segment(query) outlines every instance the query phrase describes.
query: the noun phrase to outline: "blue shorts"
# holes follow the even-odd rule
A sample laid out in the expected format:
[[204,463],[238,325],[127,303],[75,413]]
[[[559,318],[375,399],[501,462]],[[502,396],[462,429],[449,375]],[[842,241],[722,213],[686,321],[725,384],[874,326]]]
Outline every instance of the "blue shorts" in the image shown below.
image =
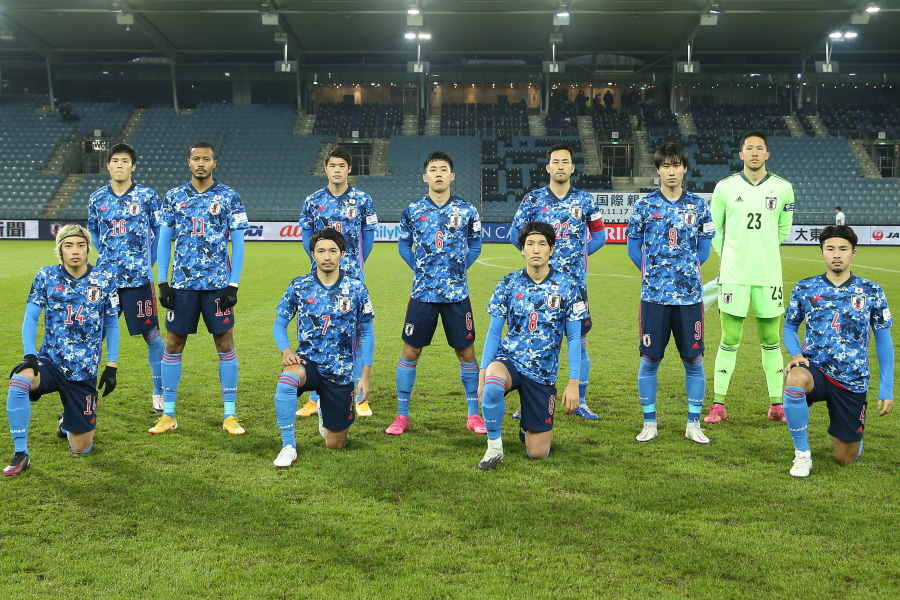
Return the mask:
[[848,443],[858,442],[862,439],[864,431],[867,403],[866,393],[852,391],[820,370],[817,366],[811,363],[808,369],[813,378],[814,388],[807,395],[807,404],[811,405],[816,402],[822,401],[826,402],[829,414],[829,424],[828,433],[833,437]]
[[119,288],[118,292],[120,304],[120,311],[124,314],[128,331],[130,335],[144,334],[158,328],[158,311],[152,284],[148,283],[142,286],[131,288]]
[[471,306],[469,298],[458,302],[450,303],[440,303],[420,302],[410,297],[408,304],[402,337],[405,343],[415,348],[420,348],[430,345],[432,338],[437,326],[438,315],[440,315],[447,340],[449,345],[457,351],[471,346],[475,340],[475,332]]
[[511,384],[506,394],[514,390],[519,390],[521,409],[521,427],[528,432],[544,432],[552,430],[555,410],[556,394],[555,386],[536,382],[521,374],[509,358],[498,356],[495,360],[503,364],[510,374]]
[[588,295],[586,285],[583,285],[580,290],[581,297],[584,302],[586,311],[582,321],[582,327],[581,334],[583,338],[592,328],[592,321],[589,310]]
[[96,426],[96,412],[98,400],[95,380],[71,381],[67,380],[54,364],[43,358],[39,358],[39,368],[40,384],[36,389],[29,392],[30,401],[35,402],[43,395],[54,392],[58,392],[63,405],[63,428],[75,434],[85,433],[94,430]]
[[178,335],[196,334],[198,323],[201,313],[208,331],[214,335],[220,335],[234,327],[235,317],[233,308],[223,310],[219,306],[219,300],[222,290],[189,290],[173,289],[175,296],[175,310],[167,310],[166,326],[169,331]]
[[671,333],[674,337],[681,358],[686,362],[704,354],[704,313],[702,303],[680,306],[655,304],[641,300],[639,326],[640,330],[639,347],[640,354],[657,361],[662,360]]
[[318,364],[301,357],[301,362],[306,373],[306,379],[304,383],[298,390],[298,396],[305,391],[316,391],[319,396],[319,407],[325,428],[333,432],[340,432],[346,430],[353,424],[355,416],[353,397],[354,388],[353,383],[344,385],[327,380],[319,373]]

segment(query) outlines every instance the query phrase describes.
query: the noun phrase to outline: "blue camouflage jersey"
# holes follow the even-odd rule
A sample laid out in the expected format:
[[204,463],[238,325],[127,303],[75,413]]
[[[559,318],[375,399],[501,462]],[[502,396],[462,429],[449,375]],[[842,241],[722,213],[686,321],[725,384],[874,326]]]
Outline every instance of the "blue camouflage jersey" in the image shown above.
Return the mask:
[[659,189],[638,201],[633,208],[627,228],[627,236],[634,239],[643,239],[643,256],[641,300],[662,305],[692,305],[702,302],[702,286],[699,255],[700,240],[714,238],[715,231],[708,205],[702,197],[687,191],[675,202],[668,201]]
[[79,279],[74,278],[60,265],[42,267],[34,278],[27,301],[40,307],[44,313],[45,332],[39,356],[52,362],[70,382],[96,379],[101,356],[104,333],[104,317],[118,318],[119,304],[115,272],[110,269],[89,266],[87,274]]
[[[572,187],[564,198],[560,199],[550,189],[548,185],[525,194],[512,221],[512,228],[521,231],[527,223],[535,221],[548,223],[555,228],[556,240],[550,262],[551,267],[568,275],[583,283],[586,277],[587,265],[587,245],[591,232],[600,231],[604,225],[601,213],[595,203],[593,196],[588,192]],[[517,244],[519,240],[512,240]]]
[[110,185],[104,185],[91,194],[88,206],[88,228],[98,244],[99,263],[118,270],[118,288],[140,287],[152,281],[152,267],[154,260],[159,211],[161,207],[159,196],[154,189],[141,185],[133,185],[123,196],[117,196],[112,190]]
[[176,289],[199,290],[217,290],[228,286],[230,271],[230,264],[227,247],[230,231],[249,228],[246,211],[237,192],[226,185],[217,182],[203,193],[198,192],[189,182],[166,192],[159,223],[174,228],[175,249],[172,264],[171,286]]
[[805,319],[806,323],[803,355],[818,366],[825,374],[854,392],[863,393],[867,391],[869,380],[868,358],[869,328],[876,330],[892,327],[892,318],[884,291],[878,284],[853,274],[842,286],[834,286],[824,274],[800,280],[794,287],[785,319],[797,328]]
[[343,272],[337,282],[327,288],[313,272],[292,280],[276,310],[276,315],[288,322],[297,317],[297,354],[316,363],[323,377],[340,385],[352,383],[353,357],[353,340],[357,333],[357,324],[371,321],[374,317],[374,311],[367,288],[360,280],[346,276]]
[[580,321],[586,316],[586,305],[579,292],[581,285],[579,281],[554,269],[541,283],[535,283],[524,269],[507,275],[496,286],[488,305],[488,314],[506,319],[507,331],[500,343],[496,356],[509,359],[523,375],[534,381],[548,385],[554,385],[557,379],[559,354],[562,339],[565,334],[567,321]]
[[461,198],[453,196],[442,206],[437,206],[428,195],[408,205],[401,216],[399,238],[413,242],[412,254],[415,265],[411,297],[421,302],[443,303],[458,302],[469,297],[466,261],[470,243],[481,238],[481,222],[476,208]]
[[344,236],[347,246],[339,268],[350,277],[364,279],[363,231],[375,229],[378,219],[371,196],[361,190],[351,187],[343,194],[335,198],[326,187],[306,196],[299,220],[300,229],[310,229],[315,232],[326,227],[334,228]]

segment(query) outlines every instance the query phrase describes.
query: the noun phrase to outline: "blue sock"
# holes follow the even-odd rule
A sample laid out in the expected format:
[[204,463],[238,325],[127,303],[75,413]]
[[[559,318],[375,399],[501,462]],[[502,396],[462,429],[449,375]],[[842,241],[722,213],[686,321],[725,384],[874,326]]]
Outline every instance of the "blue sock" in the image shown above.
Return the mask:
[[162,395],[161,368],[160,363],[164,350],[164,345],[157,328],[152,331],[146,334],[145,340],[148,346],[148,362],[150,367],[153,395]]
[[396,386],[398,407],[397,408],[397,415],[409,416],[409,406],[411,393],[416,377],[416,361],[409,361],[399,358],[396,369]]
[[280,431],[283,446],[287,445],[296,446],[295,433],[295,427],[297,404],[297,391],[300,384],[299,379],[294,375],[288,372],[281,372],[275,394],[275,403],[276,421]]
[[804,451],[809,451],[808,434],[809,408],[806,399],[806,393],[803,389],[793,386],[784,386],[783,399],[784,410],[787,421],[788,430],[793,440],[795,450]]
[[640,360],[638,375],[638,385],[639,399],[643,413],[643,420],[653,422],[657,421],[656,410],[657,378],[657,372],[661,361],[655,361],[642,356]]
[[164,414],[173,418],[176,416],[176,406],[177,392],[180,380],[182,367],[182,355],[164,352],[161,361],[161,378],[163,390],[164,402]]
[[485,380],[485,384],[483,388],[483,399],[482,404],[483,416],[487,430],[487,436],[489,440],[496,440],[501,438],[501,431],[502,421],[505,411],[504,393],[505,391],[505,383],[503,379],[495,376],[487,376]]
[[585,406],[586,406],[586,393],[588,385],[591,366],[591,362],[588,353],[586,340],[582,340],[582,344],[580,370],[579,393],[579,404]]
[[478,390],[479,368],[477,362],[460,362],[460,376],[465,392],[467,407],[467,416],[479,415],[478,398],[477,394]]
[[697,362],[683,361],[685,373],[685,384],[686,396],[688,400],[688,423],[699,422],[700,416],[704,402],[705,390],[705,376],[702,356],[697,358]]
[[28,439],[31,415],[31,404],[29,398],[29,392],[32,382],[27,378],[20,375],[13,375],[9,381],[7,401],[7,415],[11,436],[14,444],[15,452],[23,452],[28,453]]
[[232,416],[236,416],[236,396],[239,370],[237,361],[236,352],[234,350],[224,353],[218,353],[219,359],[219,375],[223,398],[223,419]]

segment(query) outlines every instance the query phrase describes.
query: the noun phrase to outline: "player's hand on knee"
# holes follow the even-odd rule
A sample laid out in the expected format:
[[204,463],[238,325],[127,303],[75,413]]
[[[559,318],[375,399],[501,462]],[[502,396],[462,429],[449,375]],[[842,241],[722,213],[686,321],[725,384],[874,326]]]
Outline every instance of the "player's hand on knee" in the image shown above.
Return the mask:
[[39,373],[39,363],[36,355],[32,354],[26,354],[21,362],[14,367],[9,374],[9,378],[25,369],[32,369],[35,376]]
[[175,307],[175,295],[174,291],[167,282],[162,282],[158,285],[159,291],[159,301],[162,306],[168,309],[173,310]]
[[226,310],[233,307],[237,304],[237,295],[238,287],[233,284],[229,284],[227,287],[222,289],[219,294],[220,306],[221,308]]
[[878,401],[879,416],[884,416],[890,413],[892,409],[893,405],[893,399],[883,399]]
[[98,391],[102,391],[102,397],[105,397],[115,390],[117,383],[117,367],[108,365],[105,366],[98,383],[97,387]]
[[579,381],[575,379],[570,379],[564,391],[563,400],[566,414],[571,414],[578,408],[579,402]]
[[810,363],[808,359],[801,354],[798,354],[793,356],[790,362],[789,362],[785,371],[789,371],[794,368],[799,366],[803,366],[808,367]]
[[282,366],[286,367],[293,366],[298,366],[301,364],[298,356],[290,349],[285,349],[287,350],[282,351]]

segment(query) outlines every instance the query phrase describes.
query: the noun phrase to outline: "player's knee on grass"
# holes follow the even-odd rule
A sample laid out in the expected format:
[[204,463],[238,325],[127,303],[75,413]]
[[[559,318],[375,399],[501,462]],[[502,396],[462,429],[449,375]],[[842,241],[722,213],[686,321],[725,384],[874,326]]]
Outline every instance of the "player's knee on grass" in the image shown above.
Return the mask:
[[526,453],[529,458],[536,460],[546,459],[549,455],[552,441],[552,431],[542,432],[533,432],[529,431],[526,436],[525,442],[526,448]]
[[18,376],[23,377],[27,379],[31,382],[31,390],[35,389],[39,386],[40,382],[40,375],[31,368],[26,367],[19,370],[10,374],[10,379],[14,376]]
[[80,433],[80,434],[69,432],[67,437],[71,451],[79,454],[84,453],[93,446],[94,431],[88,431],[90,432]]
[[800,388],[808,392],[811,391],[814,386],[813,379],[809,371],[805,367],[799,366],[791,369],[786,373],[785,380],[786,385]]
[[306,380],[306,373],[305,368],[301,365],[291,365],[289,366],[283,367],[283,371],[291,374],[297,377],[299,381],[299,387],[301,387],[305,384]]
[[348,431],[347,429],[337,432],[326,429],[325,432],[325,444],[328,449],[343,449],[347,445],[348,439]]
[[856,461],[859,454],[859,446],[860,442],[847,442],[836,438],[832,438],[833,442],[833,455],[835,460],[842,466],[846,466]]
[[181,354],[187,342],[187,335],[175,334],[177,333],[169,332],[167,334],[165,348],[166,353],[171,354]]
[[411,361],[417,361],[422,353],[422,348],[418,348],[411,346],[407,344],[404,344],[401,354],[404,360]]

